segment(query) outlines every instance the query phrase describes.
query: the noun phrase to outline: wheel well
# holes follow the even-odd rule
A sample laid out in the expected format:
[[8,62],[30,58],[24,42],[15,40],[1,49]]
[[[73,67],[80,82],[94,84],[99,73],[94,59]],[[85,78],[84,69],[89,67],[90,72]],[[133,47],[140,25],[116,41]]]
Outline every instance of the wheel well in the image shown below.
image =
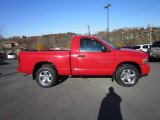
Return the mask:
[[52,69],[55,69],[58,74],[56,67],[54,66],[56,65],[51,64],[53,63],[47,62],[40,62],[36,64],[35,65],[32,73],[33,81],[35,79],[35,75],[38,69],[40,69],[42,66],[48,64],[46,65],[50,65],[54,68]]
[[[140,74],[141,77],[141,69],[139,65],[137,63],[133,62],[123,62],[119,64],[118,65],[116,69],[117,70],[119,66],[123,65],[124,64],[128,64],[132,65],[136,67]],[[115,70],[115,72],[116,72],[116,71]]]

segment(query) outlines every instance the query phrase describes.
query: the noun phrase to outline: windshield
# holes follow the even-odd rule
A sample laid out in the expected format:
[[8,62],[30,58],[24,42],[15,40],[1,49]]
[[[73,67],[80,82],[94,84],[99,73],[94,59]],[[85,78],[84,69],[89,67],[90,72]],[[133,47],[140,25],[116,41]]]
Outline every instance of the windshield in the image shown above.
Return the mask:
[[134,46],[133,49],[140,49],[140,46]]
[[14,53],[8,53],[8,55],[14,55]]
[[106,44],[115,49],[117,49],[119,48],[110,43],[102,39],[99,39],[102,41]]
[[160,41],[157,41],[153,43],[152,47],[160,47]]

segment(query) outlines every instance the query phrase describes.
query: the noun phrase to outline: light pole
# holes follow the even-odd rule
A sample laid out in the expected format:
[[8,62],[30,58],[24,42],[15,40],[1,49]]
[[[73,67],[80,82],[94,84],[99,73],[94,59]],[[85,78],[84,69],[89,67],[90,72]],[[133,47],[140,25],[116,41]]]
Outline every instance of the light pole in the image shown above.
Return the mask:
[[109,40],[109,7],[111,7],[111,4],[108,4],[103,8],[107,9],[107,28],[108,38],[108,42]]

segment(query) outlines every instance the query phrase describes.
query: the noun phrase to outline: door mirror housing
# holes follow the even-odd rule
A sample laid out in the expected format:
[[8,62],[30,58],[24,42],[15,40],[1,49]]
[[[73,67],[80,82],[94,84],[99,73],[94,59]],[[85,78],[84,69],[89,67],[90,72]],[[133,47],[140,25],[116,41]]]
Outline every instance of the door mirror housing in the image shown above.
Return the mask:
[[103,46],[102,48],[102,52],[110,52],[110,49],[106,48],[108,47]]

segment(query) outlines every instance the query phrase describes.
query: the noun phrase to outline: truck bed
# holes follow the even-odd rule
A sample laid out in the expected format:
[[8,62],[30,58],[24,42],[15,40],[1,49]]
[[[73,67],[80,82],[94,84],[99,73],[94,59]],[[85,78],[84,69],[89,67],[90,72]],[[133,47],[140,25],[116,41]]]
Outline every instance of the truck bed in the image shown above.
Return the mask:
[[35,66],[36,65],[41,63],[42,62],[51,63],[56,67],[58,71],[57,71],[59,75],[70,74],[70,50],[47,50],[37,51],[34,50],[30,51],[24,51],[19,53],[19,59],[20,63],[19,67],[20,65],[19,71],[23,71],[25,73],[31,74]]

